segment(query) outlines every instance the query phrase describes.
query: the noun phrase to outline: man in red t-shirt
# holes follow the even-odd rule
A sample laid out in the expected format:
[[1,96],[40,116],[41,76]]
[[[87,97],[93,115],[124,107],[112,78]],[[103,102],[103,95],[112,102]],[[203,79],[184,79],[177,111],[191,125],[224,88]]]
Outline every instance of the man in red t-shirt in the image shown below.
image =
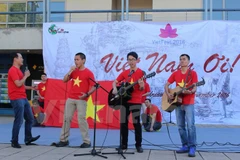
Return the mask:
[[86,117],[87,103],[86,101],[90,95],[94,92],[96,88],[94,85],[94,77],[93,73],[89,69],[85,67],[86,58],[85,54],[84,54],[80,52],[76,54],[74,59],[75,63],[75,66],[71,67],[70,71],[64,76],[63,81],[67,83],[70,79],[72,88],[71,86],[70,92],[68,98],[66,102],[64,114],[64,119],[61,133],[60,140],[61,141],[56,144],[57,147],[63,147],[68,145],[69,143],[68,138],[70,134],[70,127],[72,118],[75,111],[76,110],[77,110],[78,116],[78,121],[83,141],[83,142],[80,146],[80,148],[87,148],[91,147],[91,144],[88,131],[89,129],[88,122],[87,124]]
[[26,80],[30,75],[30,74],[29,70],[25,70],[24,75],[20,69],[20,68],[23,64],[23,58],[21,54],[20,53],[16,53],[12,55],[13,60],[13,64],[11,68],[9,69],[8,74],[8,94],[10,101],[12,108],[13,106],[14,116],[14,121],[13,125],[12,134],[11,146],[14,148],[21,148],[21,147],[18,142],[18,137],[21,126],[23,122],[23,119],[25,119],[25,138],[24,140],[26,145],[31,145],[33,141],[35,141],[41,136],[32,137],[31,128],[32,130],[32,125],[34,120],[30,105],[27,99],[26,93],[26,89],[33,89],[35,88],[29,86],[25,86],[25,82]]
[[38,84],[37,89],[38,87],[37,93],[39,97],[38,101],[40,106],[43,108],[44,108],[44,96],[46,91],[46,87],[47,77],[46,73],[42,73],[41,75],[41,79],[42,81]]
[[[197,89],[195,85],[194,87],[188,90],[183,90],[183,95],[179,96],[178,100],[182,105],[179,106],[175,109],[176,113],[176,118],[180,136],[182,144],[182,147],[178,150],[175,152],[180,153],[187,153],[188,151],[188,156],[191,157],[195,157],[196,143],[196,131],[195,124],[194,107],[195,93]],[[178,86],[182,88],[185,88],[194,84],[197,83],[198,79],[197,73],[194,71],[189,69],[188,66],[190,62],[190,56],[186,54],[182,54],[180,57],[180,63],[181,69],[178,70],[173,73],[172,74],[169,78],[165,86],[165,91],[168,97],[168,99],[174,99],[175,97],[169,93],[169,85],[175,82],[177,87]],[[186,122],[188,127],[186,131],[185,123]]]
[[150,95],[150,87],[148,83],[146,82],[144,85],[144,91],[142,97],[142,113],[145,113],[146,108],[145,101],[147,96]]
[[146,99],[145,102],[146,107],[147,107],[145,111],[146,112],[142,114],[143,125],[145,130],[149,132],[155,131],[159,130],[162,126],[161,121],[162,123],[162,117],[161,113],[159,109],[156,105],[152,104],[151,105],[151,101],[150,99]]
[[118,91],[117,88],[117,84],[125,82],[127,82],[131,84],[138,81],[138,83],[134,86],[133,87],[133,91],[131,95],[132,96],[130,100],[123,104],[124,107],[121,107],[120,113],[121,113],[120,119],[121,126],[120,124],[121,130],[121,144],[120,149],[127,149],[128,145],[128,119],[131,111],[132,113],[132,118],[135,131],[135,138],[136,142],[135,146],[137,150],[137,152],[142,153],[143,151],[142,146],[141,148],[142,138],[142,131],[140,121],[140,113],[142,101],[142,96],[144,89],[144,84],[145,82],[143,80],[144,72],[139,68],[136,65],[138,58],[138,56],[136,52],[129,52],[127,56],[127,60],[130,67],[130,69],[128,69],[122,72],[113,83],[113,89],[112,93],[117,95]]

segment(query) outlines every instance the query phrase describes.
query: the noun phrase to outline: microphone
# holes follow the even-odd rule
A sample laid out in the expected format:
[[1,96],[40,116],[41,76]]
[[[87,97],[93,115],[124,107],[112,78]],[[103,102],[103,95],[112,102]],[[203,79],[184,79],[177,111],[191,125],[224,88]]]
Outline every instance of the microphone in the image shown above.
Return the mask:
[[29,70],[27,65],[25,68],[25,71],[28,71]]
[[129,77],[136,71],[132,70],[131,71],[128,75],[128,77]]

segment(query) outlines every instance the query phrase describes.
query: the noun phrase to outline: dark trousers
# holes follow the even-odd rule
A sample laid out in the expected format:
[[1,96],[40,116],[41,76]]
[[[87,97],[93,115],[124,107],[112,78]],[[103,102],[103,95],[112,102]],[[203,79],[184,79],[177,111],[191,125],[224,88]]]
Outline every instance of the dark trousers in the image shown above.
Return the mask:
[[[144,113],[141,115],[141,116],[143,123],[144,129],[149,132],[150,132],[151,125],[152,119],[150,116]],[[155,122],[153,126],[153,130],[155,131],[160,129],[162,126],[161,122]]]
[[135,133],[135,142],[136,140],[135,146],[137,147],[141,147],[142,141],[142,130],[140,122],[140,116],[141,104],[132,104],[128,103],[121,107],[121,126],[120,124],[121,130],[121,144],[127,146],[128,144],[128,122],[130,113],[132,113],[133,127],[134,125]]
[[12,132],[12,142],[14,143],[18,142],[18,138],[20,129],[23,122],[23,119],[25,119],[25,138],[24,140],[25,142],[30,140],[32,138],[32,134],[31,131],[34,119],[32,111],[29,104],[28,100],[26,98],[24,99],[11,100],[11,104],[13,108],[15,118],[14,120]]

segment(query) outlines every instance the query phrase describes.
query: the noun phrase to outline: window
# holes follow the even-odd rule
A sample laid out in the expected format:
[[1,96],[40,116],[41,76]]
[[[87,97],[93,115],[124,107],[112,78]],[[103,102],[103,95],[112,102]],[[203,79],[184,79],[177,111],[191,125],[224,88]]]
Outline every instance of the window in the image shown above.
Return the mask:
[[[6,28],[7,16],[8,15],[0,15],[0,28]],[[7,4],[5,3],[0,3],[0,12],[7,12]]]
[[[0,28],[4,28],[9,27],[7,28],[24,27],[42,27],[43,16],[42,13],[40,14],[18,14],[0,15]],[[31,1],[21,2],[8,2],[6,1],[5,3],[1,2],[0,5],[0,12],[25,12],[29,11],[29,12],[33,11],[42,12],[43,10],[43,1],[33,1],[29,0]],[[51,1],[50,7],[51,11],[61,11],[65,10],[65,2],[61,0],[57,1]],[[51,22],[63,22],[65,18],[64,19],[65,14],[51,14],[50,19]]]
[[[9,3],[9,6],[8,11],[11,12],[24,12],[26,11],[26,7],[25,3]],[[25,22],[25,14],[11,14],[13,15],[9,15],[9,17],[8,21],[11,22]]]
[[[41,14],[28,14],[27,17],[27,27],[39,27],[43,26],[41,24],[43,20],[43,15]],[[37,12],[35,11],[39,12],[38,11],[42,12],[43,10],[43,2],[41,1],[28,1],[27,4],[27,11],[32,11],[35,12],[33,11]]]
[[[238,0],[212,0],[213,4],[211,5],[213,5],[213,9],[240,9],[239,7],[240,5],[240,1]],[[223,12],[221,11],[217,12],[215,10],[212,14],[212,19],[215,20],[222,20],[224,19],[229,20],[240,20],[240,11],[227,11]],[[209,2],[208,5],[208,9],[210,5],[210,1],[207,2]],[[208,17],[210,17],[210,13],[208,11]]]
[[[51,11],[64,11],[65,9],[65,2],[51,2],[50,7]],[[59,14],[51,14],[50,21],[53,22],[64,22],[64,14],[57,13]]]
[[[228,9],[240,9],[240,1],[238,0],[225,0],[225,8]],[[240,20],[240,11],[228,11],[224,14],[226,14],[226,19],[229,20]]]
[[[222,0],[212,0],[212,8],[215,9],[222,9],[223,5]],[[223,15],[222,12],[212,12],[212,20],[222,20],[223,19]],[[210,9],[210,1],[208,1],[208,9]],[[210,12],[208,12],[208,19],[210,19]],[[205,6],[205,1],[202,2],[204,3],[203,6]]]

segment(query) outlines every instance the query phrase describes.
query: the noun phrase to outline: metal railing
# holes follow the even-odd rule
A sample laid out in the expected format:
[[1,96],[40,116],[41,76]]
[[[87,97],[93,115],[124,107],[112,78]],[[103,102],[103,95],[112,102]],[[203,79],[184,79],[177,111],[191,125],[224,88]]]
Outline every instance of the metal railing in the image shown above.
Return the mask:
[[[225,19],[229,21],[229,13],[235,13],[240,15],[240,9],[211,9],[213,10],[207,9],[208,10],[202,9],[137,9],[133,10],[128,10],[126,13],[121,10],[83,10],[61,11],[53,11],[49,12],[50,16],[49,21],[58,22],[72,22],[95,21],[117,21],[121,20],[140,21],[183,21],[200,20],[204,20],[206,14],[210,14],[211,10],[214,13],[224,14]],[[10,21],[2,22],[0,20],[0,25],[6,25],[6,28],[11,27],[14,23],[17,27],[17,25],[24,25],[24,27],[33,27],[40,26],[45,21],[43,16],[43,12],[38,12],[40,11],[35,12],[31,11],[32,12],[0,12],[0,16],[5,16],[7,17],[17,15],[24,15],[25,20],[21,22],[8,22]],[[37,21],[32,18],[27,18],[34,15],[37,15],[41,21]],[[238,17],[240,21],[240,16],[238,16]]]

